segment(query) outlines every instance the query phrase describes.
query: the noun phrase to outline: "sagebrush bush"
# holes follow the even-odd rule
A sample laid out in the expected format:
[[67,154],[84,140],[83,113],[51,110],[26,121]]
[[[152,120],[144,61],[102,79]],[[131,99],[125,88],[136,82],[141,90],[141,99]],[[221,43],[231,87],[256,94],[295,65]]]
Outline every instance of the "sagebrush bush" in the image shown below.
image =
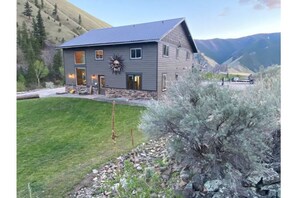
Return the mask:
[[202,83],[198,72],[193,72],[188,74],[182,79],[170,86],[167,93],[162,100],[151,104],[142,116],[140,127],[143,131],[151,136],[155,136],[169,134],[173,134],[172,138],[171,151],[176,157],[194,164],[199,163],[208,168],[211,174],[220,175],[227,163],[244,173],[246,173],[262,160],[264,156],[269,150],[266,141],[269,136],[269,132],[278,127],[279,127],[279,112],[280,96],[274,96],[281,91],[272,89],[279,89],[277,80],[273,80],[243,91],[236,91],[214,84]]

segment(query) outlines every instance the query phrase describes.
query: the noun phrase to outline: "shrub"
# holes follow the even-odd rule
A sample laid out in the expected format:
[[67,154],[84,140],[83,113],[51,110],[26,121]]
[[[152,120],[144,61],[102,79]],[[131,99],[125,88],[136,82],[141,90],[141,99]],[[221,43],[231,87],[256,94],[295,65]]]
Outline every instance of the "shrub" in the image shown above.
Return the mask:
[[200,76],[195,72],[187,75],[169,88],[167,93],[162,100],[151,104],[142,116],[140,127],[147,134],[153,136],[172,134],[172,141],[170,147],[171,154],[178,159],[185,160],[190,164],[201,164],[212,177],[223,177],[222,172],[230,165],[246,174],[249,170],[256,168],[270,150],[265,142],[269,136],[269,132],[278,127],[279,127],[279,111],[280,97],[276,95],[279,91],[277,80],[271,80],[268,82],[264,82],[264,86],[256,86],[246,91],[235,91],[213,84],[202,85]]
[[18,81],[17,84],[17,92],[19,92],[26,91],[26,87],[24,82]]
[[98,191],[113,191],[116,197],[129,197],[133,196],[138,197],[150,197],[150,195],[155,194],[163,195],[163,197],[173,197],[174,193],[171,188],[162,187],[163,181],[161,177],[160,173],[154,171],[153,168],[146,168],[144,173],[140,172],[135,168],[133,163],[127,160],[124,163],[124,170],[118,173],[118,175],[112,180],[106,180],[109,189],[104,188]]

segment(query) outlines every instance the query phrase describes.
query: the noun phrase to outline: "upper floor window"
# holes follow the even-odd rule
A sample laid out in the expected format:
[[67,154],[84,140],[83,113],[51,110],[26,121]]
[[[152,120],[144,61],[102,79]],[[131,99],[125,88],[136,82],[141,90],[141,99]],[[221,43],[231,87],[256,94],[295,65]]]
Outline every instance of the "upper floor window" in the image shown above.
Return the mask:
[[103,50],[95,50],[95,60],[103,60],[103,56],[104,54]]
[[169,45],[163,45],[163,56],[167,56],[168,58],[169,54]]
[[130,51],[130,59],[141,59],[142,57],[142,49],[140,48],[131,48]]
[[76,51],[74,52],[75,64],[85,64],[85,51]]

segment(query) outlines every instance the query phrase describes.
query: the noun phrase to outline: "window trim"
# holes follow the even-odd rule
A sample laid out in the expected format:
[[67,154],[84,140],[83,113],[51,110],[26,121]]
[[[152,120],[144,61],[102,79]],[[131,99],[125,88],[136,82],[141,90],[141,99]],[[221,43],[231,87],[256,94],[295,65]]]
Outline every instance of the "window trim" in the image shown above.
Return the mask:
[[[167,73],[162,73],[161,86],[161,88],[162,92],[163,92],[167,90]],[[164,82],[164,75],[165,77],[166,80]]]
[[[73,53],[74,57],[73,55],[74,59],[74,64],[77,65],[85,65],[86,63],[86,54],[85,50],[77,50],[79,51],[74,51],[74,55]],[[84,63],[77,63],[76,60],[76,52],[84,52]]]
[[[134,60],[141,59],[142,59],[142,55],[143,53],[142,52],[142,48],[130,48],[130,59]],[[133,58],[132,55],[132,50],[140,50],[141,55],[140,53],[141,56],[139,57],[137,57]]]
[[[96,61],[100,61],[104,60],[104,50],[101,49],[93,51],[95,52],[94,56],[95,54],[95,59]],[[102,51],[102,58],[96,58],[96,52],[98,51]]]
[[[169,57],[169,45],[163,44],[162,53],[163,57]],[[165,46],[165,50],[164,49]],[[164,53],[165,52],[165,55]],[[166,54],[166,52],[167,52],[167,53]]]
[[[143,82],[142,75],[143,77],[142,73],[126,73],[126,89],[128,90],[140,90],[141,92],[142,88],[142,80]],[[140,89],[135,89],[133,85],[133,88],[132,89],[128,88],[128,77],[129,75],[133,75],[133,82],[135,80],[135,76],[140,76]]]

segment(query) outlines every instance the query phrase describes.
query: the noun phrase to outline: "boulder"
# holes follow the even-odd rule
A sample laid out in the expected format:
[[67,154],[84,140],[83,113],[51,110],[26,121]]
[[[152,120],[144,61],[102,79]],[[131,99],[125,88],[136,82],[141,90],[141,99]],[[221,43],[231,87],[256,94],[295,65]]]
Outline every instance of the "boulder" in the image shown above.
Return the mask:
[[204,189],[208,192],[214,192],[218,191],[221,185],[223,184],[221,180],[209,180],[211,181],[207,181],[204,185]]

